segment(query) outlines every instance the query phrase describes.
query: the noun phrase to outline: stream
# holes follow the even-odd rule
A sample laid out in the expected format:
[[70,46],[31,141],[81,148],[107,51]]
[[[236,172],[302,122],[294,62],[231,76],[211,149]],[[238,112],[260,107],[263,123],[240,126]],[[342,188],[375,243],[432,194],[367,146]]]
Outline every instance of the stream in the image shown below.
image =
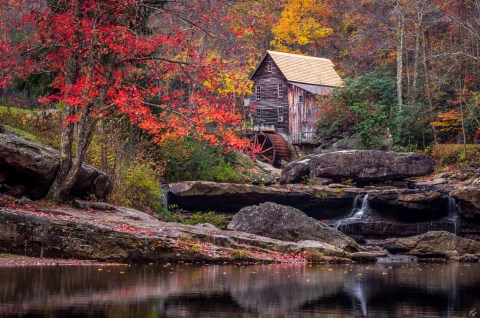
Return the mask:
[[323,317],[473,317],[480,315],[480,263],[470,264],[391,263],[370,265],[353,264],[337,265],[324,264],[314,265],[220,265],[190,264],[140,265],[113,267],[87,266],[60,266],[8,267],[0,268],[0,317],[245,317],[249,316],[274,317],[282,316]]

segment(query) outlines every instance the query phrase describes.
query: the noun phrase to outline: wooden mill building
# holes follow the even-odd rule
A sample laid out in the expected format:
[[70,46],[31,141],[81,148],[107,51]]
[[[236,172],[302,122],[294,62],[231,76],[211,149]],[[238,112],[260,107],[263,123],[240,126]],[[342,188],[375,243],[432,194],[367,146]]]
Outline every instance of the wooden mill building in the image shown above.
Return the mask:
[[[246,100],[246,106],[250,106],[254,130],[264,132],[266,137],[272,141],[273,147],[280,142],[279,135],[290,146],[315,142],[316,137],[318,104],[317,97],[329,94],[332,89],[343,85],[343,81],[335,70],[334,65],[329,59],[271,51],[267,51],[265,56],[251,77],[254,83],[252,96]],[[277,146],[278,150],[284,153],[283,146]],[[280,159],[277,152],[277,158],[270,158],[272,162]],[[264,140],[259,140],[260,144],[265,144]]]

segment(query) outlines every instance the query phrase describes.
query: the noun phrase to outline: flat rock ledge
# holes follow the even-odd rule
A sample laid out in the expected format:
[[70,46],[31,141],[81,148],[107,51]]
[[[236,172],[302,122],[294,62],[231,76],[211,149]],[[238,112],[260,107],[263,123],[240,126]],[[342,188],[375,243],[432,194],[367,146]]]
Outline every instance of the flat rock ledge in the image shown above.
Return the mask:
[[29,206],[15,206],[13,207],[0,207],[0,252],[13,253],[22,255],[65,258],[90,259],[105,261],[128,262],[198,261],[215,262],[305,262],[301,254],[306,251],[317,251],[325,255],[325,260],[333,262],[342,261],[350,254],[325,242],[311,241],[288,242],[236,231],[224,231],[211,226],[194,226],[162,222],[144,213],[135,210],[119,207],[112,210],[82,210],[69,207],[50,207],[46,209]]
[[260,186],[245,184],[222,183],[203,181],[186,181],[188,182],[173,183],[168,186],[168,204],[175,204],[184,209],[191,210],[214,210],[220,212],[231,212],[235,213],[245,207],[255,205],[266,202],[272,202],[284,205],[292,206],[306,212],[314,212],[326,207],[336,206],[348,209],[351,205],[356,195],[362,192],[362,189],[351,188],[353,189],[335,188],[320,186],[306,186],[301,184],[280,186]]
[[441,258],[457,260],[467,259],[476,257],[477,261],[480,254],[480,242],[460,237],[445,231],[433,231],[418,235],[412,237],[398,238],[393,238],[387,239],[384,247],[391,252],[398,253],[403,253],[421,258]]

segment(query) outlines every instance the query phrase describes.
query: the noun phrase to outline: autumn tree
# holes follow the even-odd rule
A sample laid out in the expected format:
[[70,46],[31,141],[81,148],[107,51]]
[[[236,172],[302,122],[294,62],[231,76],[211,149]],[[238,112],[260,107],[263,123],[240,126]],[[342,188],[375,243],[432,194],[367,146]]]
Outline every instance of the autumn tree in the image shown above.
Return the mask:
[[218,10],[222,8],[222,4],[203,1],[192,3],[188,1],[144,0],[78,0],[20,1],[2,0],[1,7],[4,12],[14,12],[22,19],[3,19],[1,25],[5,35],[14,30],[21,36],[1,38],[0,48],[2,76],[1,85],[8,85],[14,76],[25,77],[32,74],[47,73],[54,75],[52,85],[56,93],[46,97],[41,101],[59,105],[63,119],[59,157],[59,170],[48,196],[56,201],[65,201],[75,182],[98,123],[102,118],[116,114],[125,114],[131,122],[153,136],[156,143],[177,136],[190,135],[232,148],[246,146],[231,129],[241,120],[236,112],[232,94],[220,92],[223,84],[215,80],[226,62],[216,58],[199,54],[198,32],[209,32],[208,26],[216,23]]
[[333,30],[326,24],[326,19],[332,12],[327,1],[319,0],[289,0],[286,4],[282,12],[279,20],[272,30],[275,37],[271,44],[278,50],[283,51],[294,51],[301,52],[300,48],[305,48],[316,43],[321,39],[333,33]]

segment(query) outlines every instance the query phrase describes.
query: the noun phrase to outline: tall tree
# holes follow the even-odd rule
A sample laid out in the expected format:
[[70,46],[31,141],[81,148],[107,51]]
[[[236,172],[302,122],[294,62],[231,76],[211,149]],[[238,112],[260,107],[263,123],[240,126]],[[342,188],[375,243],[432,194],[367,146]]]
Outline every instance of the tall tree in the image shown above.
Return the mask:
[[[154,136],[157,142],[174,136],[193,135],[217,144],[223,143],[227,147],[243,147],[247,146],[230,130],[242,119],[236,112],[232,94],[219,94],[220,85],[214,81],[225,63],[198,53],[198,32],[209,32],[208,26],[216,23],[217,14],[223,4],[204,1],[195,4],[188,1],[146,0],[77,0],[21,1],[1,0],[2,10],[19,13],[22,19],[4,19],[1,26],[4,32],[31,30],[22,33],[20,37],[3,39],[0,44],[1,66],[5,71],[0,82],[6,86],[13,76],[26,76],[36,73],[48,72],[56,76],[53,83],[56,93],[42,100],[49,103],[55,102],[61,106],[63,121],[60,149],[60,167],[48,196],[57,201],[65,200],[75,182],[99,120],[103,117],[118,113],[127,115],[131,122]],[[196,88],[191,94],[186,94],[185,86]]]

